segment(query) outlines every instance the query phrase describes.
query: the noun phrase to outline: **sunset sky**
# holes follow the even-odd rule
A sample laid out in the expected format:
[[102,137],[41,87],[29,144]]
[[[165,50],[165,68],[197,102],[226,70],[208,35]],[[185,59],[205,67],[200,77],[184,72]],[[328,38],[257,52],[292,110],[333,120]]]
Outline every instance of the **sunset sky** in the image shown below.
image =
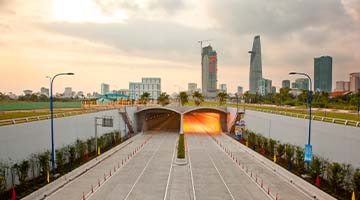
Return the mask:
[[201,87],[200,47],[197,40],[212,39],[211,45],[218,51],[218,83],[227,83],[228,92],[235,92],[238,85],[243,86],[247,91],[249,82],[249,55],[254,35],[260,35],[262,44],[263,77],[273,80],[273,85],[281,87],[281,80],[296,78],[287,76],[289,71],[302,71],[313,75],[313,58],[323,55],[333,56],[333,80],[349,80],[349,73],[360,70],[360,0],[244,0],[117,0],[38,0],[34,1],[24,0],[0,0],[0,91],[20,94],[25,88],[37,91],[43,86],[48,87],[49,81],[46,76],[62,72],[74,72],[76,76],[56,78],[54,92],[63,92],[65,87],[71,87],[76,91],[92,92],[99,91],[101,82],[110,84],[111,89],[128,88],[128,81],[140,81],[142,77],[160,77],[162,81],[162,90],[171,93],[178,91],[177,84],[185,90],[188,82],[195,82]]

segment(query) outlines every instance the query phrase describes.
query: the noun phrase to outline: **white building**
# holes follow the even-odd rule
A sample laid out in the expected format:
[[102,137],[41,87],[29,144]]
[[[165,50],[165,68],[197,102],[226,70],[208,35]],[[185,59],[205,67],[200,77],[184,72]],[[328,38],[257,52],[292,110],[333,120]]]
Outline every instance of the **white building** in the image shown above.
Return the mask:
[[237,95],[241,96],[242,94],[243,96],[243,87],[242,86],[238,86],[237,89]]
[[25,90],[23,91],[25,95],[32,95],[32,90]]
[[192,95],[196,90],[197,92],[197,84],[195,83],[188,83],[188,91],[189,95]]
[[155,100],[160,96],[161,90],[161,79],[159,78],[142,78],[142,81],[140,82],[130,82],[129,85],[129,98],[131,99],[138,100],[142,94],[146,92],[150,94],[150,99],[154,99]]
[[350,82],[348,81],[336,81],[336,87],[335,91],[350,91]]
[[220,84],[219,87],[220,91],[223,92],[227,93],[227,85],[225,84]]
[[66,87],[63,95],[65,98],[69,98],[73,96],[73,92],[71,87]]
[[109,93],[110,89],[110,88],[109,84],[102,83],[101,86],[101,95],[105,95],[105,94]]
[[40,94],[43,95],[50,97],[49,96],[49,89],[44,87],[41,87],[40,90]]

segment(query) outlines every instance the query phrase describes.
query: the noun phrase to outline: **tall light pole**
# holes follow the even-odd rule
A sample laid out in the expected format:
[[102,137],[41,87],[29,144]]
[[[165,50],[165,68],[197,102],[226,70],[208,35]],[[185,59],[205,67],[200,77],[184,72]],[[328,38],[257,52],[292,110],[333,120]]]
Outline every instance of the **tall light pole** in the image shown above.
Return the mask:
[[52,152],[51,156],[52,168],[52,174],[54,177],[55,173],[55,157],[54,140],[54,136],[53,119],[53,84],[54,80],[57,76],[66,75],[74,75],[74,73],[59,73],[53,76],[54,77],[47,76],[50,80],[50,104],[51,126],[51,138]]
[[[311,78],[308,74],[301,72],[290,72],[289,75],[301,75],[306,76],[309,80],[310,85],[309,86],[309,123],[308,140],[308,147],[309,145],[311,149],[311,153],[312,155],[311,138],[311,129],[312,113],[312,82]],[[305,150],[306,152],[306,147]]]

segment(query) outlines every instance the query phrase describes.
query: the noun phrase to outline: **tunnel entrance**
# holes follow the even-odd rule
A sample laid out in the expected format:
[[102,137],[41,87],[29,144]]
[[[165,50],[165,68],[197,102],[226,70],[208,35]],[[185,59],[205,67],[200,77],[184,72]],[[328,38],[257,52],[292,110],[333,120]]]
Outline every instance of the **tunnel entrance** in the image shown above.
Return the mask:
[[202,134],[220,134],[227,131],[227,113],[214,109],[200,109],[202,108],[188,112],[183,115],[183,125],[184,133],[190,134],[194,133],[197,134],[201,133]]
[[174,111],[167,109],[159,108],[155,108],[153,109],[148,109],[140,112],[136,114],[137,120],[137,128],[138,132],[145,131],[149,131],[170,132],[180,132],[180,124],[181,118],[180,120],[181,115],[178,113]]

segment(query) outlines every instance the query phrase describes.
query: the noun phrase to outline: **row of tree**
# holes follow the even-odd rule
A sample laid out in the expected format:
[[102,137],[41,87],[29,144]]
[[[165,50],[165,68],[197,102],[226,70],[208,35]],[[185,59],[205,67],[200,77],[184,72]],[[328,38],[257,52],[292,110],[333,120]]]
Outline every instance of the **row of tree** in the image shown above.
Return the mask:
[[[279,93],[270,93],[265,96],[262,96],[258,94],[250,94],[249,92],[245,92],[243,96],[245,103],[259,103],[281,105],[300,106],[307,105],[309,101],[309,90],[303,90],[301,94],[296,96],[290,93],[290,88],[281,88]],[[330,98],[330,94],[326,92],[315,92],[313,95],[312,102],[314,107],[324,108],[345,109],[349,109],[356,110],[359,101],[360,95],[360,90],[357,91],[359,92],[353,93],[350,92],[343,95],[341,95]]]
[[[183,91],[178,94],[177,99],[183,107],[185,105],[189,102],[189,98],[192,97],[196,106],[197,106],[201,105],[204,101],[204,96],[200,93],[201,92],[195,91],[190,97],[187,92]],[[165,106],[169,104],[170,104],[170,97],[167,93],[163,92],[163,94],[162,92],[157,100],[159,105]],[[224,105],[226,102],[229,96],[227,93],[223,92],[219,92],[218,94],[217,92],[217,100],[219,104],[220,105]],[[143,100],[142,96],[147,93],[145,93],[141,96],[140,100]]]
[[352,191],[354,191],[357,197],[360,197],[360,168],[354,169],[350,164],[342,164],[335,162],[330,162],[327,160],[318,156],[314,156],[312,161],[308,166],[304,161],[304,149],[300,147],[289,144],[283,144],[278,141],[263,136],[247,130],[244,136],[244,140],[240,141],[245,144],[247,143],[249,147],[271,160],[275,161],[278,164],[299,176],[306,177],[305,179],[316,186],[325,191],[340,199],[350,199]]
[[[51,155],[49,151],[33,154],[27,159],[15,163],[0,161],[0,197],[5,197],[5,199],[10,199],[11,191],[9,186],[15,186],[17,195],[17,197],[22,197],[43,186],[53,179],[55,179],[61,175],[67,173],[96,156],[98,152],[95,148],[95,138],[91,137],[86,140],[78,140],[74,143],[55,150],[56,164],[56,177],[51,177],[50,167]],[[118,130],[113,132],[107,133],[98,138],[98,146],[101,152],[105,151],[124,141],[127,138],[121,138]]]

